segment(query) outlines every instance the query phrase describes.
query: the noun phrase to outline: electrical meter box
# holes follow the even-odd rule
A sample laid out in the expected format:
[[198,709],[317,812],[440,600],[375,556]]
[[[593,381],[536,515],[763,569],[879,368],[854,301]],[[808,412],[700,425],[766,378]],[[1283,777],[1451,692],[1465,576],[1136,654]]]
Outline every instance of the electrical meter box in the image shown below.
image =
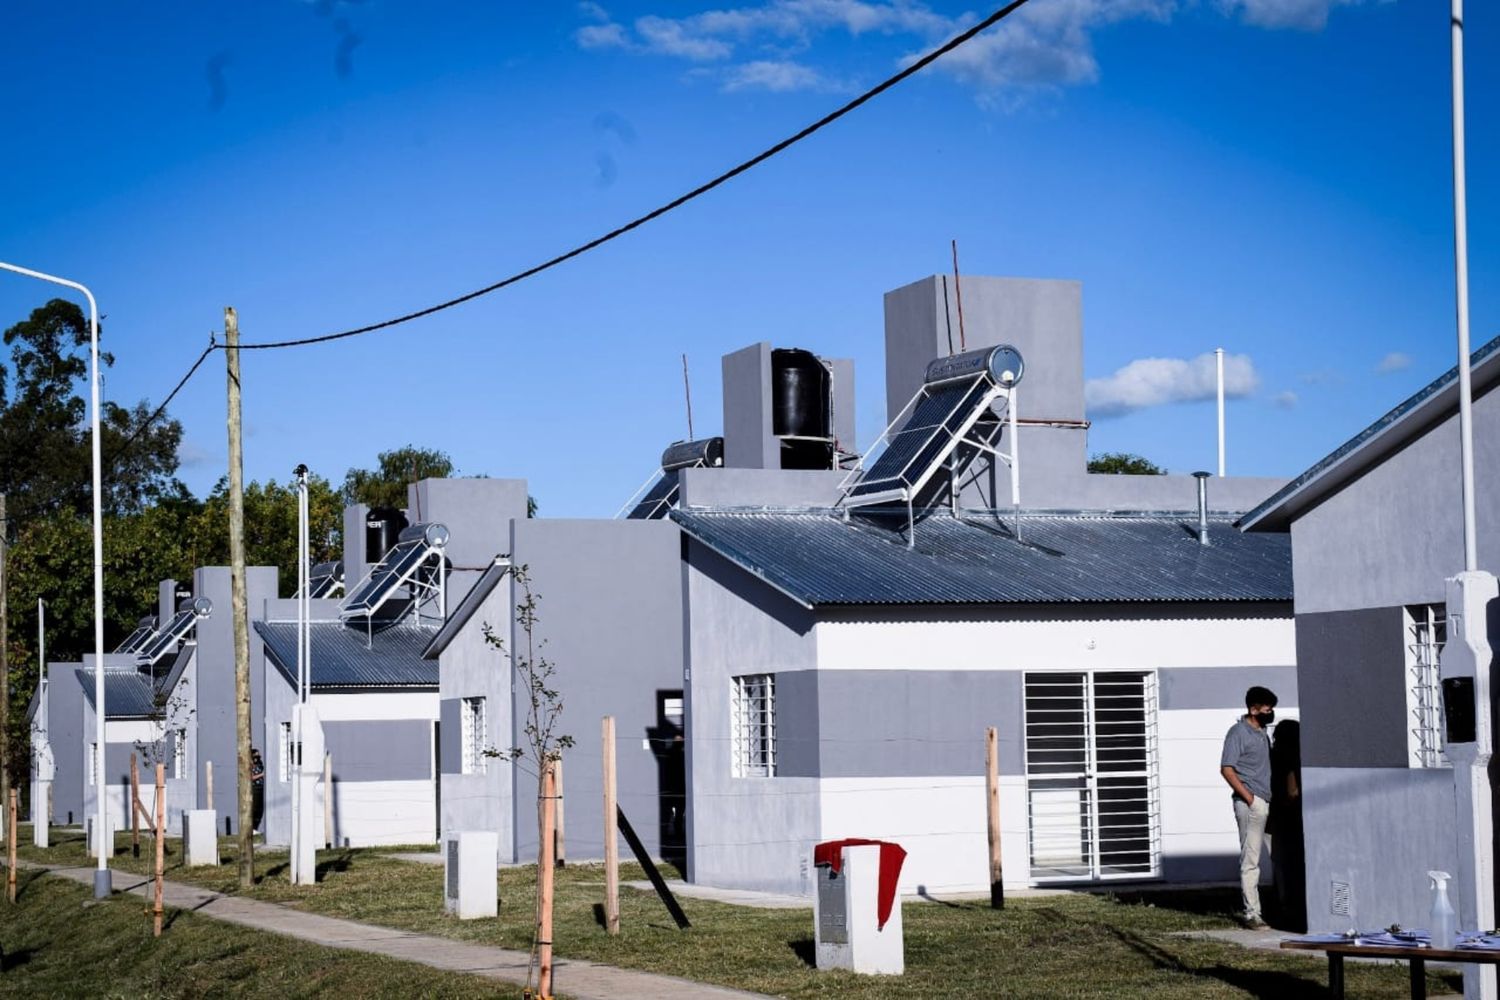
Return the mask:
[[447,835],[444,841],[445,909],[463,919],[476,919],[496,916],[498,911],[497,877],[498,859],[498,835],[491,831],[459,831]]
[[899,876],[899,862],[894,873],[887,868],[884,876],[893,882],[885,891],[889,913],[881,926],[882,849],[896,846],[872,843],[858,846],[822,845],[833,849],[815,853],[817,878],[814,914],[815,927],[816,963],[819,969],[840,968],[866,974],[899,975],[904,972],[904,943],[900,900],[895,894],[894,880]]

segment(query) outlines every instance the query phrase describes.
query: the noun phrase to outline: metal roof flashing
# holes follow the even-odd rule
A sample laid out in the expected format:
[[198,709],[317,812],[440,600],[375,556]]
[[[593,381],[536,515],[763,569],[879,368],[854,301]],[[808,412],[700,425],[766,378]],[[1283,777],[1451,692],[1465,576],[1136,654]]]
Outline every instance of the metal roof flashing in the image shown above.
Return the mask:
[[[1239,520],[1236,527],[1245,532],[1288,531],[1291,522],[1318,505],[1388,457],[1395,454],[1457,412],[1457,365],[1454,366],[1331,452]],[[1471,375],[1474,398],[1478,399],[1500,384],[1500,337],[1493,338],[1471,354]]]

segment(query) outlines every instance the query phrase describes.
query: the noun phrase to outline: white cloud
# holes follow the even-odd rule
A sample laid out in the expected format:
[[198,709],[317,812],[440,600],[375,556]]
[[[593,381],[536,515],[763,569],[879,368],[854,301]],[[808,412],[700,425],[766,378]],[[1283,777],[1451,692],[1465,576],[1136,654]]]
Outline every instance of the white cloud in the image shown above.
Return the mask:
[[588,49],[625,48],[629,45],[623,26],[616,23],[585,25],[575,32],[575,38],[581,48]]
[[1272,403],[1279,408],[1286,409],[1292,409],[1298,404],[1299,398],[1296,392],[1289,390],[1284,390],[1272,396]]
[[833,86],[817,72],[806,66],[790,61],[762,61],[749,62],[735,67],[727,73],[723,87],[727,91],[761,89],[776,92],[785,92],[810,89],[829,89]]
[[1292,29],[1308,31],[1320,31],[1326,26],[1331,9],[1337,6],[1350,6],[1362,0],[1219,0],[1218,6],[1228,17],[1237,15],[1245,24],[1270,29]]
[[[1086,404],[1091,417],[1104,418],[1171,403],[1206,400],[1216,398],[1216,359],[1214,353],[1206,353],[1191,359],[1149,358],[1132,361],[1108,377],[1088,380],[1085,386]],[[1254,393],[1261,383],[1249,356],[1241,354],[1224,356],[1225,398],[1243,398]]]
[[[975,14],[946,15],[917,0],[764,0],[677,17],[645,15],[627,25],[613,21],[600,4],[586,0],[578,9],[593,23],[574,33],[579,46],[589,49],[621,48],[636,52],[728,66],[716,75],[726,90],[757,88],[786,91],[829,85],[823,72],[805,63],[788,61],[789,54],[807,49],[822,34],[838,31],[854,37],[874,33],[910,39],[911,52],[897,62],[908,66],[938,43],[975,23]],[[1030,90],[1096,81],[1100,72],[1092,41],[1096,30],[1127,21],[1168,22],[1178,11],[1196,5],[1192,0],[1048,0],[1026,6],[939,60],[933,67],[973,88],[986,103],[1003,94],[1025,95]],[[1365,0],[1215,0],[1220,13],[1258,27],[1318,30],[1326,24],[1331,7],[1358,4]]]
[[696,61],[711,61],[727,58],[733,51],[731,45],[702,32],[694,31],[685,20],[675,20],[653,16],[646,16],[636,20],[634,30],[649,51]]
[[[933,68],[954,76],[987,94],[1018,85],[1028,86],[1088,83],[1097,79],[1099,70],[1093,51],[1091,30],[1121,21],[1143,19],[1166,22],[1176,7],[1175,0],[1055,0],[1024,7],[995,27],[979,35],[935,63]],[[907,65],[924,55],[926,50],[909,54],[903,62]],[[955,33],[961,25],[951,25]]]
[[1413,357],[1403,352],[1396,351],[1389,353],[1380,361],[1375,370],[1379,374],[1389,374],[1409,369],[1413,363]]
[[582,0],[578,5],[579,13],[586,18],[603,23],[611,22],[611,17],[605,8],[600,4],[591,0]]

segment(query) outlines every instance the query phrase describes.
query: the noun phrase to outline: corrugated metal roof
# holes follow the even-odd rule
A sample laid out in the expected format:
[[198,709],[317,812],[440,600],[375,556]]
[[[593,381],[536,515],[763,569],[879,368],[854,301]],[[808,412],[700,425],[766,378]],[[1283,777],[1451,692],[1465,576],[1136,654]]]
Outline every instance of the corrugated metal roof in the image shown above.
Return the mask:
[[[423,660],[422,652],[434,635],[433,630],[404,624],[392,626],[374,633],[368,644],[366,631],[335,622],[312,622],[310,628],[312,671],[311,685],[315,688],[335,688],[436,687],[438,682],[438,663]],[[294,683],[296,676],[297,624],[293,622],[257,622],[253,623],[273,663]]]
[[[157,714],[156,689],[150,674],[132,669],[106,669],[104,673],[106,719],[146,718]],[[95,682],[93,671],[87,668],[78,670],[75,674],[84,689],[86,700],[90,707],[94,706]]]
[[499,583],[512,568],[509,562],[495,562],[490,566],[462,600],[457,608],[452,612],[424,650],[423,655],[426,659],[436,659],[454,638],[466,625]]
[[[1457,366],[1453,367],[1372,423],[1241,518],[1238,523],[1241,530],[1286,531],[1292,520],[1319,504],[1346,483],[1440,423],[1458,410]],[[1476,398],[1500,379],[1500,337],[1496,337],[1471,353],[1472,388]]]
[[1196,540],[1196,514],[1087,514],[1029,513],[1022,516],[1022,542],[1015,541],[1008,513],[1000,521],[970,512],[957,519],[943,511],[917,523],[914,548],[906,547],[904,517],[899,531],[855,514],[848,524],[832,510],[754,511],[677,509],[670,516],[691,536],[805,605],[1072,603],[1212,601],[1291,601],[1292,593],[1290,537],[1283,534],[1243,535],[1224,517],[1211,518],[1209,547]]

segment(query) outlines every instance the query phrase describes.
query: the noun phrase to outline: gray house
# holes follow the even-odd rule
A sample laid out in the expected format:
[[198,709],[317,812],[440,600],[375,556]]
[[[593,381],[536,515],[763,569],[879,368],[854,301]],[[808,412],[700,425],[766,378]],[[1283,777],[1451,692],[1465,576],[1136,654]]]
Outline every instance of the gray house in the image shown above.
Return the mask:
[[[1463,569],[1456,370],[1450,370],[1368,426],[1241,519],[1246,532],[1291,532],[1294,573],[1298,678],[1302,704],[1302,753],[1309,929],[1344,929],[1349,918],[1330,915],[1330,887],[1335,881],[1353,885],[1359,923],[1425,926],[1430,903],[1427,870],[1457,871],[1453,775],[1442,753],[1438,658],[1446,637],[1445,580]],[[1474,353],[1472,375],[1479,565],[1500,572],[1500,511],[1485,500],[1500,492],[1500,356],[1499,338]],[[1493,615],[1488,629],[1492,644],[1499,637]]]
[[[1283,484],[1280,480],[1218,479],[1211,483],[1206,547],[1198,538],[1197,481],[1189,476],[1128,477],[1087,474],[1080,289],[1078,283],[966,278],[966,347],[1013,343],[1026,358],[1017,425],[1002,426],[993,390],[976,397],[960,443],[909,491],[912,515],[859,504],[852,363],[761,343],[724,357],[724,437],[674,445],[622,521],[526,520],[520,510],[471,534],[491,541],[490,561],[425,652],[440,663],[443,832],[499,828],[501,860],[523,860],[534,852],[534,774],[482,753],[520,742],[507,654],[484,640],[485,623],[513,651],[519,638],[509,612],[519,599],[509,565],[527,565],[566,708],[564,729],[579,742],[564,755],[568,856],[599,857],[599,716],[615,716],[621,804],[652,852],[685,865],[688,877],[707,884],[808,892],[812,843],[840,835],[888,836],[909,848],[906,889],[958,890],[986,885],[983,738],[986,725],[1001,729],[1006,872],[1014,884],[1153,878],[1231,879],[1238,854],[1227,792],[1204,756],[1240,714],[1245,687],[1262,682],[1281,692],[1283,715],[1297,714],[1287,537],[1241,537],[1230,522]],[[887,398],[896,423],[953,396],[924,389],[930,363],[949,361],[943,279],[933,277],[887,295]],[[973,441],[1009,453],[1013,428],[1021,427],[1021,537],[1017,538],[1010,466]]]

